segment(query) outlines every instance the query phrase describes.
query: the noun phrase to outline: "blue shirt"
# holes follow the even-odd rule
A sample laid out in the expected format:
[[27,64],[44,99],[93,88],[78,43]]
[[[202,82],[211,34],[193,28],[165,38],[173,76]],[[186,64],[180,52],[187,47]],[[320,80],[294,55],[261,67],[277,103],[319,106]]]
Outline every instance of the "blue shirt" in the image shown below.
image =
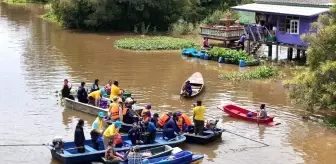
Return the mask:
[[97,118],[92,124],[92,129],[97,129],[99,125]]
[[245,41],[246,36],[242,35],[244,36],[241,36],[239,41],[240,43],[244,43]]
[[153,122],[149,122],[147,127],[147,131],[151,133],[156,132],[156,127]]
[[186,88],[186,90],[188,93],[192,93],[192,88],[191,84],[187,84],[185,90]]
[[175,121],[174,121],[172,117],[164,126],[164,129],[172,128],[177,134],[178,132],[179,134],[180,130],[177,125]]

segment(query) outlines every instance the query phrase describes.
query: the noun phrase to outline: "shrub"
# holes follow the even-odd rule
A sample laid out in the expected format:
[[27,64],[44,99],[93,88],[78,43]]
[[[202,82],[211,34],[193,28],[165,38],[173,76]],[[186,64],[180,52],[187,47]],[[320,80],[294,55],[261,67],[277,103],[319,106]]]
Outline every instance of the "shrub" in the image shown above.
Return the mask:
[[227,73],[219,75],[220,80],[221,79],[228,80],[246,80],[261,79],[265,79],[279,76],[279,69],[273,66],[261,66],[251,70],[250,70],[246,72],[239,72]]
[[126,38],[119,40],[114,43],[115,46],[122,49],[137,50],[141,51],[152,50],[177,50],[185,48],[196,47],[196,43],[190,40],[178,38],[168,37],[148,37],[144,38]]
[[191,34],[195,34],[199,30],[199,26],[197,25],[195,25],[191,23],[189,23],[183,20],[179,20],[179,21],[175,23],[170,25],[169,29],[170,29],[169,31],[171,35],[176,36]]
[[240,51],[224,48],[214,47],[207,52],[210,56],[218,58],[218,57],[222,57],[226,60],[228,60],[233,64],[239,64],[239,60],[244,60],[248,63],[252,63],[254,61],[252,57],[248,55],[245,51],[239,50]]

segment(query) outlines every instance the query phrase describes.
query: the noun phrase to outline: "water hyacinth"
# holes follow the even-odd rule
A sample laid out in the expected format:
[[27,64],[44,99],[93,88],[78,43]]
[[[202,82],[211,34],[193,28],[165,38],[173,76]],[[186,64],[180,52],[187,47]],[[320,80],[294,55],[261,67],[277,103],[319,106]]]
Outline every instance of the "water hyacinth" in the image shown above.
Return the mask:
[[127,38],[121,39],[115,42],[114,45],[119,48],[124,49],[140,51],[161,50],[179,50],[185,48],[196,47],[196,43],[190,40],[179,38],[167,37],[159,36],[161,37],[156,37],[136,38]]
[[273,66],[261,66],[251,70],[250,70],[246,72],[239,72],[227,73],[219,75],[220,80],[221,79],[228,80],[250,80],[265,79],[269,78],[276,77],[279,75],[279,69]]

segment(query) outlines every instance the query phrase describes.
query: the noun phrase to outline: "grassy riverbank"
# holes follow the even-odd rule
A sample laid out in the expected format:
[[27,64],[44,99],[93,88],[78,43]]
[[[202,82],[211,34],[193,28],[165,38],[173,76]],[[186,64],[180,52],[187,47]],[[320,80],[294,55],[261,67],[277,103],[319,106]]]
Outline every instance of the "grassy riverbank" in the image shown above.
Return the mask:
[[274,66],[270,66],[266,65],[265,66],[261,66],[257,67],[254,69],[244,72],[240,72],[224,73],[220,75],[219,76],[220,79],[227,80],[239,81],[244,80],[253,80],[266,79],[275,78],[279,76],[280,74],[280,72],[278,68]]
[[47,12],[47,13],[40,16],[40,18],[41,18],[47,21],[55,23],[59,25],[62,25],[62,22],[58,21],[56,16],[53,12],[49,11],[51,12]]
[[195,47],[197,46],[195,42],[191,40],[186,39],[178,38],[163,36],[154,36],[156,37],[151,37],[131,38],[126,38],[118,40],[113,44],[118,48],[130,50],[141,51],[162,50],[179,50],[185,48],[191,47]]
[[327,116],[323,119],[323,123],[329,127],[336,130],[336,116]]

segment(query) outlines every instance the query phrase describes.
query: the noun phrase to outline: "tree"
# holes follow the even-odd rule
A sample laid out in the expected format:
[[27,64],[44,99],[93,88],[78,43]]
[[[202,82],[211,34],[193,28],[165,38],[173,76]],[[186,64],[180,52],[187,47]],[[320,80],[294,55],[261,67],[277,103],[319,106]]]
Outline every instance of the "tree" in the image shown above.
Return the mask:
[[301,104],[307,109],[313,111],[336,111],[336,4],[330,8],[330,15],[321,15],[316,23],[312,24],[312,29],[317,33],[313,33],[302,36],[302,37],[309,45],[308,52],[307,50],[308,58],[307,63],[308,67],[302,72],[295,76],[292,80],[288,82],[289,90],[289,94],[291,98],[293,98],[295,103]]

